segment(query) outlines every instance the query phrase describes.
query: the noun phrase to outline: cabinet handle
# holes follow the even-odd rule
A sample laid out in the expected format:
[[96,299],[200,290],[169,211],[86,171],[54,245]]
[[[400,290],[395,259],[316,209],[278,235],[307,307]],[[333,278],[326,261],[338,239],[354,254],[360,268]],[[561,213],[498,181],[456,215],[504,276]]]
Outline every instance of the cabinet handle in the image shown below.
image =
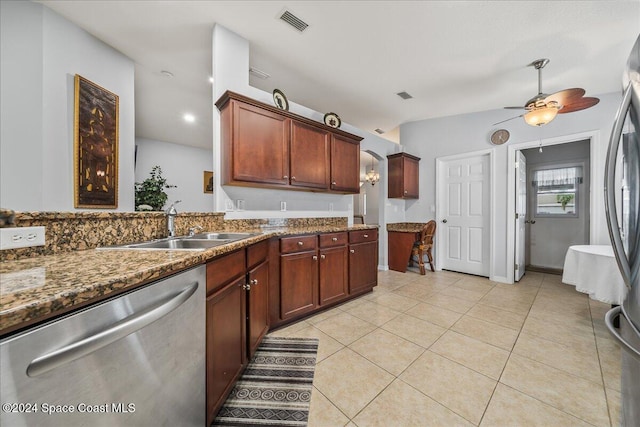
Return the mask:
[[363,236],[364,238],[368,238],[370,236],[368,234],[364,234]]
[[298,241],[297,243],[299,246],[303,246],[304,243],[302,241]]
[[352,249],[351,248],[350,253],[354,254],[356,252],[354,251],[356,250]]
[[283,179],[288,179],[288,177],[289,176],[285,175],[284,174]]
[[250,279],[250,284],[253,285],[257,285],[259,283],[258,280],[259,279],[252,279],[251,281]]
[[333,237],[332,240],[333,241],[335,242],[339,239],[337,237]]
[[311,258],[315,261],[317,261],[318,257],[315,255]]
[[321,256],[321,259],[325,259],[326,257],[323,253]]

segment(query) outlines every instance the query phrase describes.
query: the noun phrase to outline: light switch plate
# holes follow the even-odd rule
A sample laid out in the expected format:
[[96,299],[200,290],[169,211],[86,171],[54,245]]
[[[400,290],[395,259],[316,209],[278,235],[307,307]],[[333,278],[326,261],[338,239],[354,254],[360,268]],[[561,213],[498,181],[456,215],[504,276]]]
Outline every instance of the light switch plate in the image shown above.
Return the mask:
[[19,248],[39,246],[45,246],[45,226],[36,226],[34,227],[22,227],[0,228],[0,250],[5,250]]

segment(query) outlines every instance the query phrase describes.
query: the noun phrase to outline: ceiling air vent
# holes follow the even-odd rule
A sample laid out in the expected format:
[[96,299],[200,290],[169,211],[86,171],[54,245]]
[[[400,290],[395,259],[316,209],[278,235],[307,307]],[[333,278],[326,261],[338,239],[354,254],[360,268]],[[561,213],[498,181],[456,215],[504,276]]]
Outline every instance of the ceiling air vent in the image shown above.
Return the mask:
[[402,92],[400,92],[396,94],[404,100],[411,99],[414,97],[410,95],[410,94],[405,91]]
[[383,134],[385,132],[382,129],[378,128],[377,127],[374,131],[379,134]]
[[288,10],[284,10],[280,17],[280,19],[287,23],[302,33],[309,25],[303,21]]

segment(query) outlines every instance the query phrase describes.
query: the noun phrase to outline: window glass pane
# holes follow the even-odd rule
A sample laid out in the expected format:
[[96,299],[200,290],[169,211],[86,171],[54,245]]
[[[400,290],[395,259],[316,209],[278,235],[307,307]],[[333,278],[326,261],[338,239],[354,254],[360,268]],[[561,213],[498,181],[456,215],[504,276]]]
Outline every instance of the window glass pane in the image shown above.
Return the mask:
[[574,168],[562,168],[536,171],[533,184],[536,194],[536,203],[535,216],[577,216],[577,193],[579,184],[582,180],[581,173],[581,168],[572,167]]

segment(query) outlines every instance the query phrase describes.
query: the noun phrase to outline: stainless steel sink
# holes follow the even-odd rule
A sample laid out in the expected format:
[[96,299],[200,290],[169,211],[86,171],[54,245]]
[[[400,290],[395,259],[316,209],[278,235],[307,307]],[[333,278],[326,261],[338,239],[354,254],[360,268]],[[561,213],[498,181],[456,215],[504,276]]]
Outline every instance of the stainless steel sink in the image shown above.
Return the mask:
[[225,240],[232,241],[239,240],[255,236],[261,233],[246,233],[236,232],[238,233],[230,232],[206,232],[196,234],[190,237],[192,239],[220,240]]
[[102,250],[109,249],[133,249],[156,250],[203,250],[226,244],[261,234],[259,233],[238,233],[216,232],[209,232],[205,233],[201,233],[189,236],[174,237],[144,242],[114,246],[97,248]]

